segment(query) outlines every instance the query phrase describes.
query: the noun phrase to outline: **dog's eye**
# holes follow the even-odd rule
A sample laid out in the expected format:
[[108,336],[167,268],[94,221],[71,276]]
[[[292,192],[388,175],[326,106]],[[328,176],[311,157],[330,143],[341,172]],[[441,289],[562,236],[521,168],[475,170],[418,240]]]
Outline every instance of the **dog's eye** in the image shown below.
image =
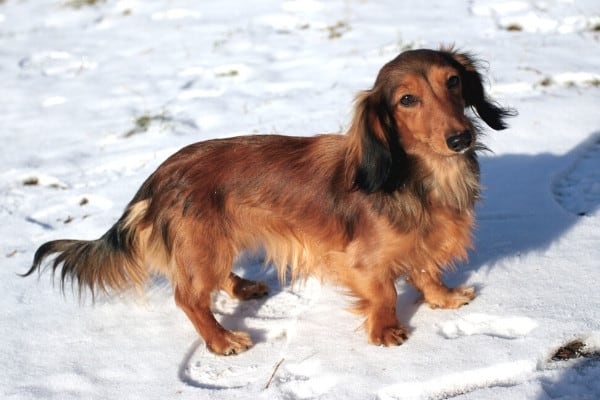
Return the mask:
[[418,100],[417,99],[415,96],[408,94],[403,96],[402,96],[399,103],[403,106],[406,107],[410,107],[416,104]]
[[450,77],[449,77],[447,81],[447,88],[450,89],[457,87],[460,83],[460,80],[458,76],[454,75]]

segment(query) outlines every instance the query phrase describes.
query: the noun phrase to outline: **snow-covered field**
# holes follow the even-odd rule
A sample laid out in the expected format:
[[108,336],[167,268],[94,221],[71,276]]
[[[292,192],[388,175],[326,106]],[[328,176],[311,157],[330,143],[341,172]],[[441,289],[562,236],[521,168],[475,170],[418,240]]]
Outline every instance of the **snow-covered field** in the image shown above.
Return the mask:
[[[0,139],[0,309],[0,398],[7,399],[433,399],[599,399],[600,392],[600,4],[597,0],[527,1],[268,1],[0,0]],[[65,297],[46,273],[41,279],[17,277],[29,267],[34,251],[43,242],[58,238],[97,238],[115,221],[140,184],[164,158],[183,145],[204,139],[250,133],[281,133],[299,135],[343,131],[348,124],[354,93],[371,86],[379,68],[405,48],[434,47],[450,42],[489,61],[489,91],[498,100],[519,110],[509,130],[487,135],[484,141],[494,152],[481,157],[485,196],[478,209],[477,245],[469,263],[446,277],[447,283],[476,285],[479,297],[461,310],[434,310],[415,304],[416,292],[399,281],[398,319],[413,332],[403,347],[381,348],[367,344],[358,317],[343,310],[349,301],[334,288],[309,280],[303,287],[281,287],[270,270],[262,271],[256,258],[241,259],[237,267],[249,276],[268,280],[273,290],[265,300],[238,303],[220,294],[216,299],[216,314],[225,326],[249,331],[256,346],[235,358],[209,354],[184,314],[174,304],[170,287],[163,281],[154,282],[141,299],[129,293],[82,304],[68,290]],[[552,360],[559,347],[570,343],[574,359]]]

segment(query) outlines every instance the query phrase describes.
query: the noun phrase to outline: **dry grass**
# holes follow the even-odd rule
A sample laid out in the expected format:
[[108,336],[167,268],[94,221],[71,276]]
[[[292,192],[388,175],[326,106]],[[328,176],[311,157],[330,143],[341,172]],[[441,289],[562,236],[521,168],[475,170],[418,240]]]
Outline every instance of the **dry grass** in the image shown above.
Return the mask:
[[83,7],[90,6],[94,6],[104,2],[107,0],[68,0],[65,4],[66,4],[66,6],[78,9]]

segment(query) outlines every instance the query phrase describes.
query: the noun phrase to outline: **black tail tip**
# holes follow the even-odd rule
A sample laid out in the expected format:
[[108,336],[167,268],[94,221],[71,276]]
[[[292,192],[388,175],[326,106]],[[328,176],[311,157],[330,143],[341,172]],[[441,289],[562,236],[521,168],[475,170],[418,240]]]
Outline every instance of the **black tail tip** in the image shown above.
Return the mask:
[[74,241],[71,240],[57,240],[43,243],[36,251],[34,255],[32,266],[24,274],[17,274],[24,278],[30,276],[37,270],[41,273],[42,264],[45,258],[52,254],[62,252],[68,247],[66,246]]
[[39,266],[34,264],[26,272],[22,273],[17,273],[17,277],[18,276],[22,278],[25,278],[31,275],[37,269],[39,269]]

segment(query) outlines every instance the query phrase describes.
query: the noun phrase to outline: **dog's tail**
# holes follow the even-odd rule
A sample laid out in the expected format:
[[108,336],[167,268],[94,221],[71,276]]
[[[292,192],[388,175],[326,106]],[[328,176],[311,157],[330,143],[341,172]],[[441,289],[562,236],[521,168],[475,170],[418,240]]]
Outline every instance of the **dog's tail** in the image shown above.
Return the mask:
[[52,263],[53,275],[62,266],[60,277],[61,288],[64,292],[66,282],[70,280],[73,287],[77,287],[80,297],[86,287],[90,290],[93,296],[99,290],[106,292],[110,289],[122,290],[132,287],[142,288],[148,277],[148,271],[143,258],[148,235],[143,234],[145,229],[142,223],[147,211],[149,200],[143,200],[130,205],[117,223],[98,239],[89,241],[77,240],[57,240],[48,242],[39,247],[34,256],[33,265],[22,277],[30,276],[36,270],[41,271],[44,260],[52,254],[57,254]]

